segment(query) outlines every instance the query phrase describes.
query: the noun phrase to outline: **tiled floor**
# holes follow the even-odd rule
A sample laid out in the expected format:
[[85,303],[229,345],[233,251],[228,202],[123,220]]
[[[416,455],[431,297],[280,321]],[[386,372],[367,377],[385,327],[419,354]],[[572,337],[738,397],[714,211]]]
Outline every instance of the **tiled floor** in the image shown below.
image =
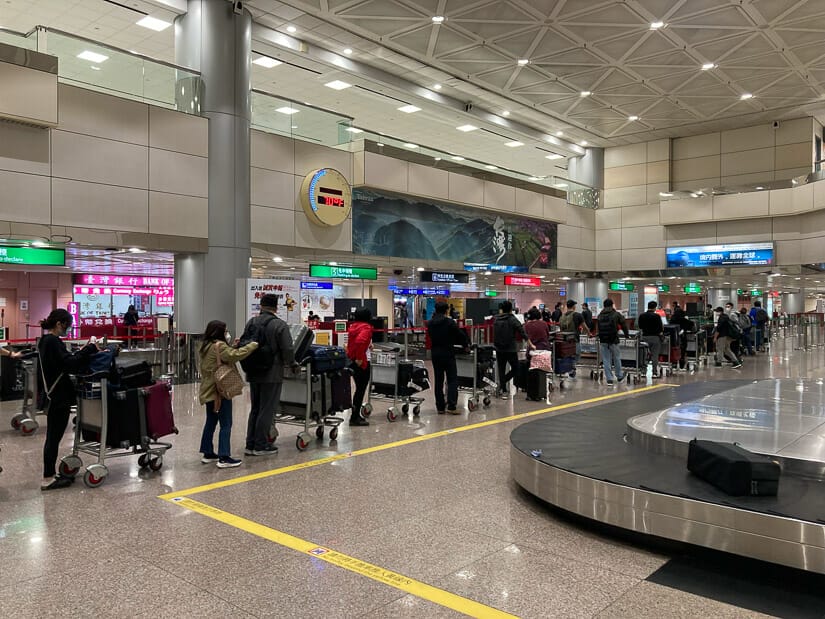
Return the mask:
[[[436,415],[430,400],[419,418],[388,423],[378,405],[370,428],[342,428],[337,443],[315,443],[304,453],[294,449],[295,427],[282,428],[279,455],[265,459],[248,457],[239,469],[220,470],[200,463],[197,449],[204,412],[194,402],[195,387],[185,384],[174,389],[176,418],[180,431],[160,473],[140,472],[134,458],[111,461],[110,477],[100,489],[88,490],[80,482],[65,490],[41,494],[39,480],[43,430],[26,439],[7,426],[16,403],[3,403],[0,418],[0,586],[0,617],[79,617],[175,615],[186,617],[459,617],[455,611],[165,501],[158,495],[472,424],[547,407],[523,400],[494,401],[492,408],[455,417]],[[520,617],[758,617],[754,611],[645,580],[672,558],[662,547],[643,547],[584,526],[552,511],[516,487],[509,475],[509,432],[523,420],[513,420],[194,494],[193,500]],[[824,377],[823,351],[797,352],[778,344],[772,354],[746,360],[743,370],[709,368],[694,375],[678,374],[668,381],[677,383],[723,377]],[[553,394],[553,405],[635,390],[632,385],[612,388],[579,377],[568,391]],[[233,446],[237,457],[242,453],[247,402],[244,395],[236,400]],[[551,414],[576,414],[576,407]]]

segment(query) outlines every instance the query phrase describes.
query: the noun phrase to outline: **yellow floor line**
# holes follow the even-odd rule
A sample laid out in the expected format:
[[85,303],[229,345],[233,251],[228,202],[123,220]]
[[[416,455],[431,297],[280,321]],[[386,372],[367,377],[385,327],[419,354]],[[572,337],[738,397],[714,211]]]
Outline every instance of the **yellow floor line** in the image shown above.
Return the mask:
[[302,539],[208,505],[188,498],[179,497],[166,500],[182,507],[274,543],[363,576],[392,587],[414,596],[459,612],[468,616],[486,619],[511,618],[515,616],[422,582]]
[[631,390],[553,406],[547,408],[485,421],[383,444],[354,451],[321,458],[301,463],[212,483],[161,495],[158,497],[167,500],[197,494],[308,468],[314,467],[345,459],[369,454],[472,430],[520,420],[534,416],[601,402],[664,388],[681,386],[676,384],[663,383]]

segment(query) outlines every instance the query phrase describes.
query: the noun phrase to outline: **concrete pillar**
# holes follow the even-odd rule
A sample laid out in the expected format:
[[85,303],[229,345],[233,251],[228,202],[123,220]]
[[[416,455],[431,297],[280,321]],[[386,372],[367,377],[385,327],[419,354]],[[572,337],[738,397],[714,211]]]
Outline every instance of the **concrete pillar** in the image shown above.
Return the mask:
[[737,289],[720,288],[712,288],[707,290],[707,303],[710,303],[714,309],[717,307],[724,307],[728,302],[732,303],[737,310],[740,309],[738,305],[738,296]]
[[595,317],[602,307],[603,301],[608,297],[608,281],[603,279],[586,279],[584,282],[584,297],[581,299],[576,299],[581,303],[588,302]]
[[[175,24],[176,63],[201,70],[200,83],[187,78],[181,79],[177,87],[178,104],[198,108],[209,121],[208,202],[208,253],[176,260],[176,288],[184,287],[189,291],[180,297],[181,306],[176,304],[179,329],[202,331],[205,321],[216,319],[224,321],[238,334],[246,316],[237,315],[235,297],[236,279],[250,277],[250,95],[251,15],[245,8],[239,15],[234,12],[232,3],[225,0],[188,0],[187,13],[177,18]],[[202,315],[198,329],[183,329],[184,324],[190,325],[188,315]],[[200,278],[193,282],[180,282],[182,276]],[[188,305],[197,299],[202,299],[199,309]],[[195,267],[199,259],[204,263]]]
[[792,314],[803,313],[805,310],[805,290],[801,290],[796,293],[781,293],[781,307],[782,311],[788,314]]

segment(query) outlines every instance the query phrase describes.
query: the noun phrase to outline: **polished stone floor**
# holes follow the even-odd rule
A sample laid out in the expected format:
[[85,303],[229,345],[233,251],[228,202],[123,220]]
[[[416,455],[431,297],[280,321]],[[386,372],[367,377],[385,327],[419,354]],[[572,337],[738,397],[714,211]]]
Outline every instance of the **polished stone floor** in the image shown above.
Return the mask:
[[[2,403],[0,442],[0,617],[99,617],[120,616],[247,617],[438,617],[461,616],[443,605],[444,591],[468,602],[464,613],[484,616],[469,600],[521,617],[760,617],[759,591],[748,605],[678,585],[679,578],[658,582],[653,577],[690,550],[641,545],[564,517],[520,490],[509,478],[509,433],[524,420],[517,415],[549,406],[543,403],[495,400],[489,409],[453,416],[436,416],[429,391],[420,418],[388,423],[379,405],[368,428],[343,427],[336,443],[314,442],[306,452],[295,450],[296,427],[282,427],[277,457],[247,457],[240,468],[223,470],[201,463],[197,451],[204,413],[195,403],[195,386],[181,385],[174,390],[176,421],[181,430],[159,473],[140,471],[134,458],[110,461],[110,477],[102,487],[90,491],[79,481],[72,488],[46,493],[39,491],[43,427],[31,438],[14,433],[7,424],[18,403]],[[798,352],[779,341],[770,354],[747,359],[742,370],[713,367],[667,379],[670,384],[721,378],[825,378],[824,351]],[[409,592],[293,549],[297,538],[437,588]],[[551,406],[574,404],[549,414],[574,414],[591,399],[618,394],[626,398],[649,384],[609,387],[583,377],[571,382],[569,390],[553,393]],[[157,496],[301,463],[311,466],[205,489],[188,497],[214,510],[208,516]],[[242,455],[247,402],[245,394],[235,400],[234,456]],[[399,441],[405,443],[365,453],[358,451]],[[71,439],[67,433],[62,450],[68,451]]]

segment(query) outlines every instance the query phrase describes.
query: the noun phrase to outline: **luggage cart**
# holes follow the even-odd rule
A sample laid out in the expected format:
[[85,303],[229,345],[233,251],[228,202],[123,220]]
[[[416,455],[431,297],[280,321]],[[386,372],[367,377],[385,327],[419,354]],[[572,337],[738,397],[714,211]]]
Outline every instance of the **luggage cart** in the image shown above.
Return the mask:
[[640,337],[640,332],[632,332],[628,338],[622,337],[619,338],[619,344],[622,367],[627,379],[628,384],[632,381],[635,385],[642,381],[646,374],[648,351],[647,344],[642,341]]
[[37,377],[39,358],[37,350],[24,353],[20,361],[22,368],[22,385],[23,397],[21,403],[21,411],[11,418],[11,427],[19,432],[24,436],[31,436],[38,430],[39,424],[35,418],[37,407],[38,384]]
[[392,400],[392,405],[388,408],[387,415],[388,421],[393,422],[397,420],[399,411],[406,416],[411,410],[414,417],[418,417],[420,413],[420,406],[425,400],[414,395],[415,391],[411,392],[409,387],[405,385],[400,385],[401,375],[400,369],[402,360],[402,350],[400,346],[392,344],[382,345],[375,345],[372,354],[370,392],[370,399]]
[[[565,388],[565,379],[572,373],[576,373],[576,344],[575,333],[569,332],[556,331],[551,334],[553,338],[552,355],[553,370],[548,387],[553,386],[553,380],[552,375],[558,377],[560,390]],[[550,387],[547,391],[554,391]]]
[[601,355],[598,337],[589,335],[580,335],[580,342],[581,353],[579,365],[579,369],[590,369],[589,375],[592,380],[599,380],[603,371],[601,363]]
[[494,351],[490,350],[490,357],[482,360],[478,345],[472,345],[469,353],[456,354],[456,361],[459,391],[469,391],[470,395],[467,400],[467,407],[470,412],[477,410],[480,403],[486,408],[491,405],[491,395],[497,388],[496,380]]
[[689,372],[695,372],[700,366],[707,366],[708,360],[707,332],[703,329],[696,332],[686,332],[686,366]]
[[[72,376],[78,399],[77,416],[71,453],[61,459],[58,470],[61,475],[74,478],[83,466],[79,453],[85,453],[97,458],[97,462],[86,466],[84,482],[87,487],[94,488],[103,484],[110,471],[105,463],[107,459],[139,455],[138,463],[141,469],[149,468],[153,471],[159,471],[163,464],[163,457],[166,451],[172,447],[171,443],[152,440],[148,435],[144,400],[147,393],[143,388],[137,388],[138,393],[136,413],[140,429],[140,442],[109,446],[109,405],[114,401],[126,401],[126,390],[110,390],[107,377],[108,373],[100,373],[86,376]],[[95,440],[84,440],[83,435],[84,430],[95,435]]]
[[311,429],[315,429],[315,436],[319,441],[323,440],[326,428],[330,427],[329,436],[330,441],[337,440],[339,426],[344,422],[343,418],[329,413],[324,410],[322,375],[312,374],[311,367],[312,358],[308,357],[300,361],[299,369],[293,377],[286,376],[282,388],[282,411],[274,415],[270,437],[273,442],[278,437],[276,423],[304,428],[296,438],[296,448],[300,451],[306,450],[312,441]]

